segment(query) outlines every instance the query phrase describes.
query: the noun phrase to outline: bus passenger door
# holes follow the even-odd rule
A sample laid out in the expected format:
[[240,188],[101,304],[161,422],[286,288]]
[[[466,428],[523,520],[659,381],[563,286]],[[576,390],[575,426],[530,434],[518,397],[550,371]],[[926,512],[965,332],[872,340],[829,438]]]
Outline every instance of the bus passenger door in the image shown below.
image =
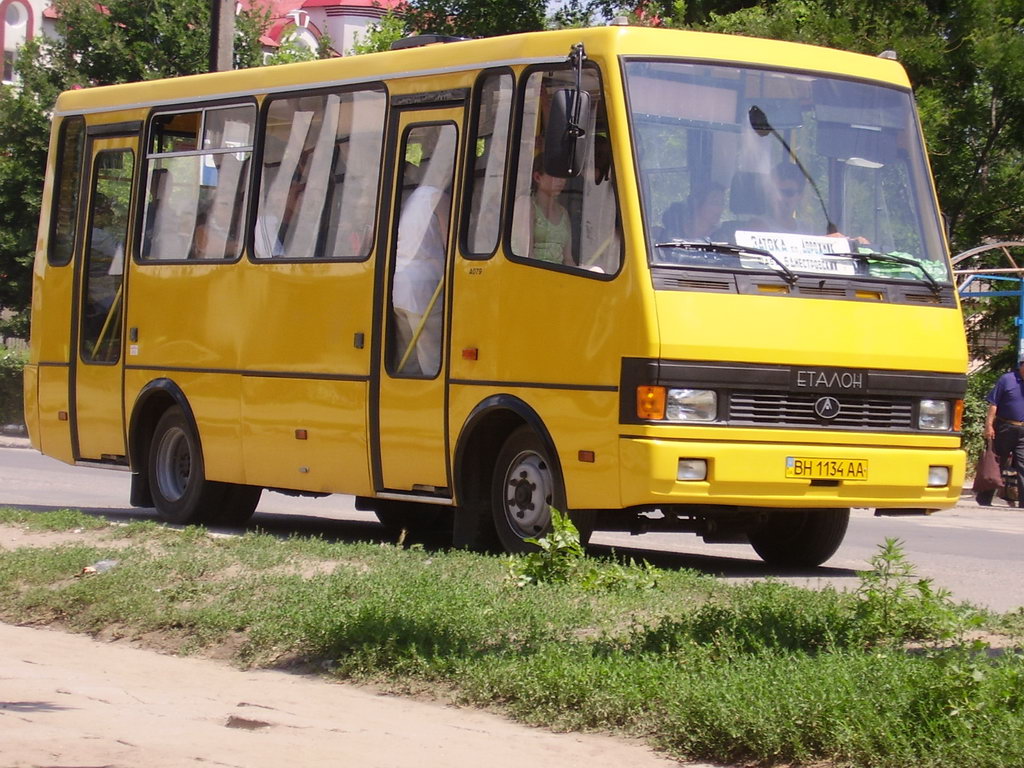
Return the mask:
[[394,185],[384,287],[378,397],[376,403],[377,469],[378,489],[450,497],[446,416],[448,282],[452,235],[452,204],[461,107],[398,112],[392,134]]
[[84,228],[79,239],[77,291],[73,320],[71,390],[73,451],[76,459],[120,458],[126,454],[122,397],[124,285],[137,137],[90,137],[88,153],[90,173]]

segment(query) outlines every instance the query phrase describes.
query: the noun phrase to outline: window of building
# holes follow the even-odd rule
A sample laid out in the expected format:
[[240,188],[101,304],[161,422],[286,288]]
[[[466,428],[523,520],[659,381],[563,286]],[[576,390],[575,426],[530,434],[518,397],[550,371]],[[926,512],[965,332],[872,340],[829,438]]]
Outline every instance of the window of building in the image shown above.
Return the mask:
[[14,0],[7,5],[4,13],[2,35],[0,35],[3,52],[3,81],[10,84],[16,80],[15,66],[18,48],[27,42],[31,33],[30,22],[30,9],[24,4],[18,0]]

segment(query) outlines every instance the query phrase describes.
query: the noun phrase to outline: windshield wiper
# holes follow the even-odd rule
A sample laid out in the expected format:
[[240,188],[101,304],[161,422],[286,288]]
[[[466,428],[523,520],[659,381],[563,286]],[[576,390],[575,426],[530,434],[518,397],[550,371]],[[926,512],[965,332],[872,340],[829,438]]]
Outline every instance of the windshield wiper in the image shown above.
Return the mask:
[[921,272],[925,279],[920,282],[925,282],[936,296],[941,296],[942,287],[920,262],[906,257],[871,251],[863,252],[853,252],[829,254],[831,256],[849,257],[865,263],[872,261],[878,261],[903,264],[917,268]]
[[655,244],[656,248],[682,248],[712,254],[723,254],[738,255],[747,254],[763,256],[776,263],[784,274],[784,279],[791,285],[795,285],[798,281],[798,275],[775,255],[769,251],[754,247],[740,246],[731,244],[696,240],[673,240]]

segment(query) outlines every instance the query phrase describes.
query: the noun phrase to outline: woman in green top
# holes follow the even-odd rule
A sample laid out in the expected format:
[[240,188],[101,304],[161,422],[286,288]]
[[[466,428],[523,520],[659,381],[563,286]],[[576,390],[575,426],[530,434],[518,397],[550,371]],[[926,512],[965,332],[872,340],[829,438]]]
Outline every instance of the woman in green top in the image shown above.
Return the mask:
[[552,176],[544,172],[540,155],[534,161],[532,177],[532,219],[532,245],[529,257],[552,263],[573,265],[571,242],[572,238],[569,214],[557,199],[566,184],[566,179]]

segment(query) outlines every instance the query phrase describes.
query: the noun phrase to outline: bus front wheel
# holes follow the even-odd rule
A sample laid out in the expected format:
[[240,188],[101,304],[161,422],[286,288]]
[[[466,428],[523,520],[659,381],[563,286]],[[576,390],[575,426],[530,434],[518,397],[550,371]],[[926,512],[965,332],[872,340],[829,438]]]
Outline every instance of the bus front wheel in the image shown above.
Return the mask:
[[812,510],[780,510],[771,513],[766,521],[748,532],[748,539],[755,552],[769,565],[788,567],[816,567],[828,560],[839,548],[847,530],[850,513],[849,509],[816,509]]
[[[494,526],[502,546],[507,552],[520,553],[537,549],[527,539],[539,539],[551,531],[551,507],[566,513],[566,495],[558,470],[550,458],[549,449],[531,428],[522,425],[511,433],[499,452],[495,466],[492,485],[492,510]],[[589,540],[593,527],[593,514],[588,511],[569,514],[579,531],[581,543],[585,545]]]

